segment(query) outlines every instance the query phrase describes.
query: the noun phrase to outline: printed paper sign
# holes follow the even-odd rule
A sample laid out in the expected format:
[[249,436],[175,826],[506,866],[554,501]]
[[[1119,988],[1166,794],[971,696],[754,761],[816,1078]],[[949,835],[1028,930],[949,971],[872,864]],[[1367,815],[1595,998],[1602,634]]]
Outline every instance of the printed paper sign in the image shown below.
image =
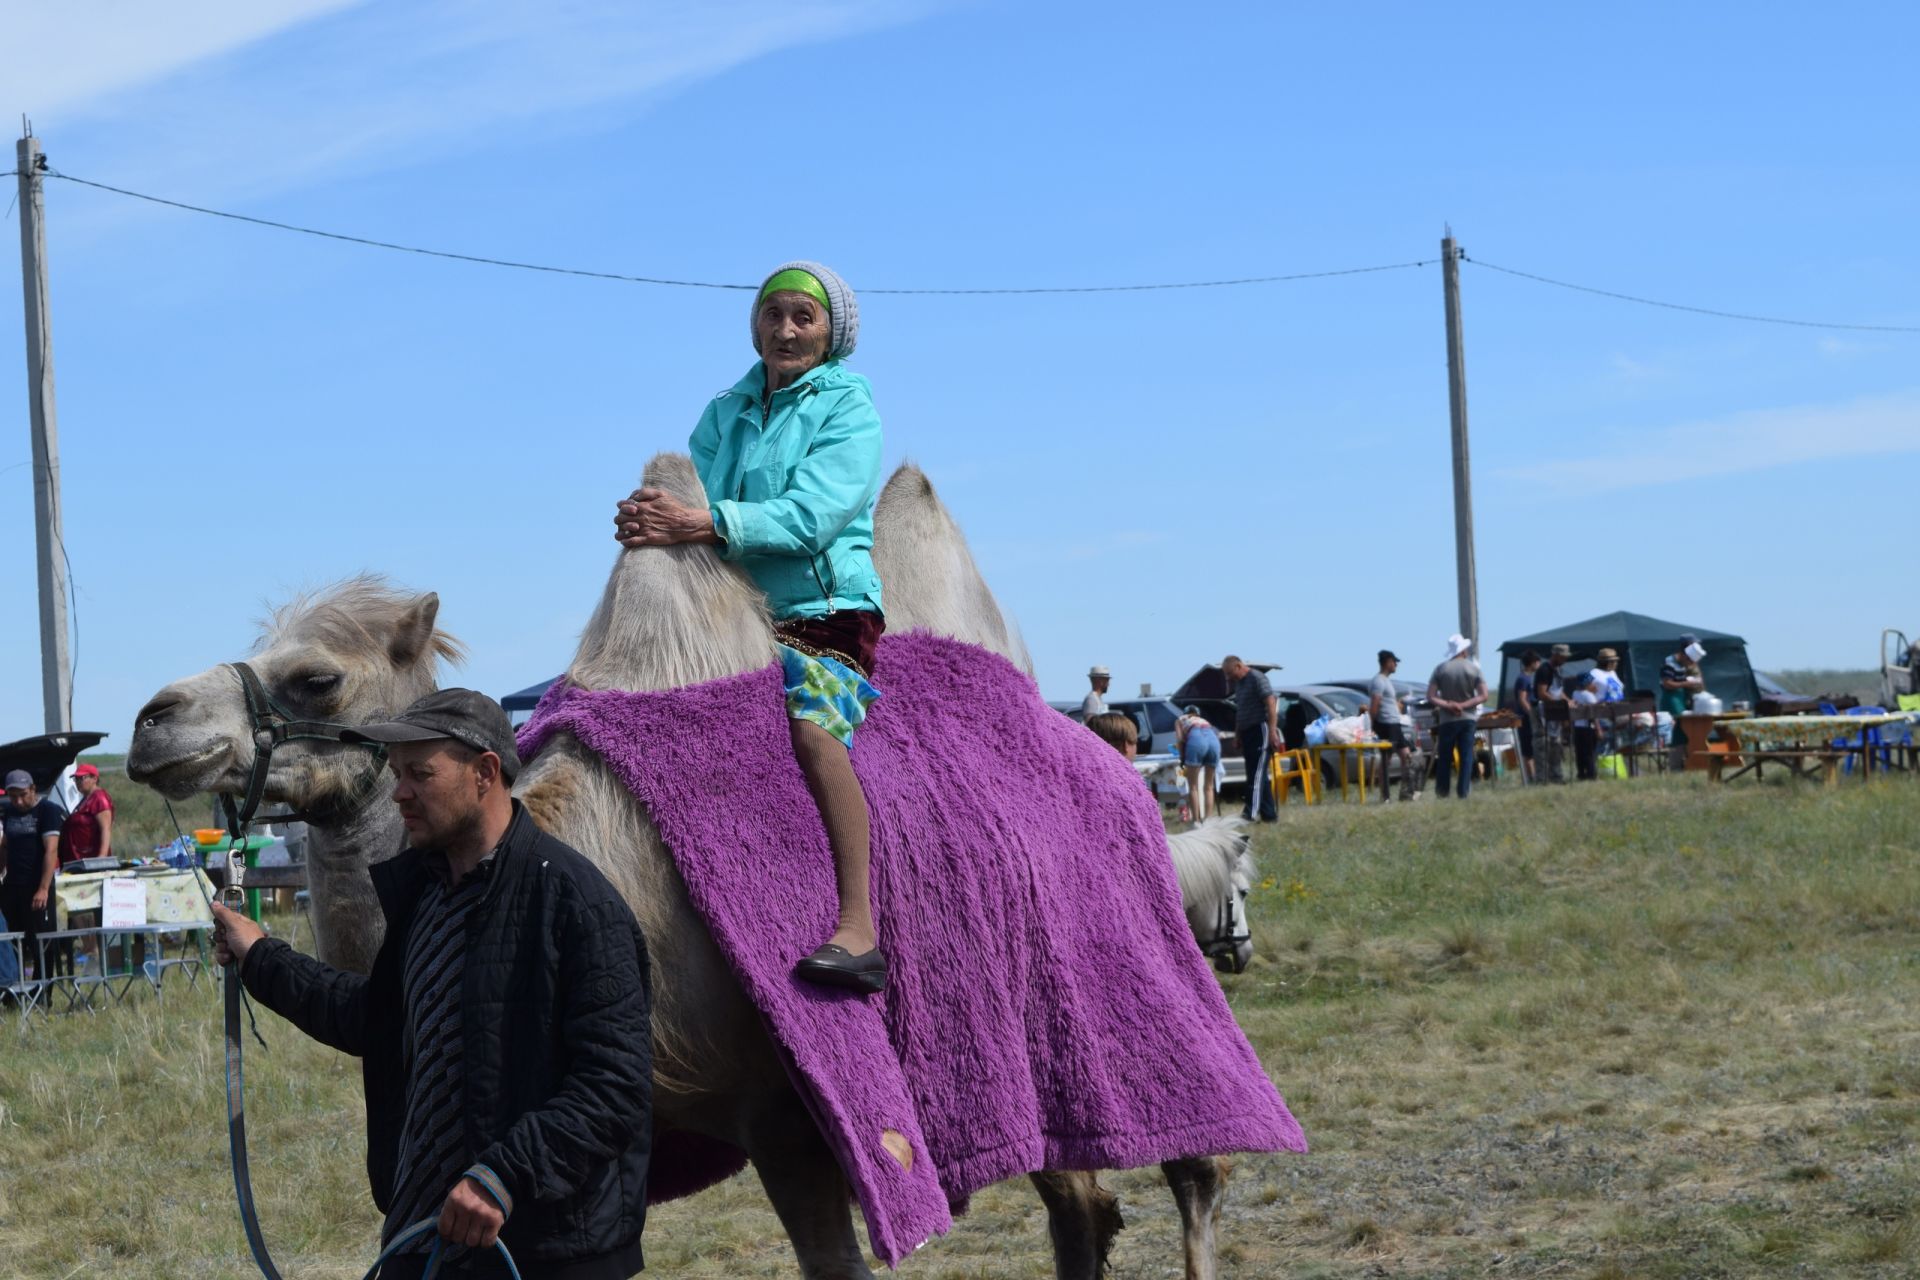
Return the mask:
[[131,878],[110,878],[102,882],[102,926],[106,928],[121,928],[143,926],[147,923],[147,898],[145,884]]

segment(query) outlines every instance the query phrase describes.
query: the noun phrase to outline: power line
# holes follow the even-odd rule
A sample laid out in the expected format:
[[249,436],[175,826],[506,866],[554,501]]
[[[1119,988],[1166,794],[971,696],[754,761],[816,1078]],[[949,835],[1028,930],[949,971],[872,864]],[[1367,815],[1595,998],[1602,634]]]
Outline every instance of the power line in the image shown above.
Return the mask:
[[[483,265],[656,286],[751,291],[759,285],[652,277],[531,263],[393,243],[199,206],[84,179],[49,169],[49,177],[176,209],[291,232],[375,248]],[[861,288],[862,295],[1009,295],[1097,293],[1212,288],[1285,282],[1390,271],[1432,265],[1433,259],[1354,268],[1288,274],[1179,282],[1085,286],[990,288]]]
[[1812,321],[1733,312],[1658,300],[1562,281],[1468,257],[1463,252],[1462,260],[1490,270],[1570,290],[1653,307],[1743,321],[1807,328],[1875,332],[1920,333],[1920,326],[1878,325]]
[[121,188],[49,170],[50,177],[132,198],[195,213],[364,246],[485,265],[556,274],[665,286],[735,290],[750,290],[756,286],[647,277],[514,261],[399,244],[313,228],[199,206]]
[[981,288],[881,288],[860,290],[865,294],[902,295],[1006,295],[1103,293],[1212,288],[1285,282],[1373,273],[1421,267],[1433,264],[1437,259],[1411,261],[1373,266],[1279,275],[1168,283],[1084,286]]
[[[755,284],[656,277],[527,262],[389,242],[196,205],[70,175],[48,167],[47,176],[121,196],[207,216],[373,248],[487,266],[653,286],[751,292]],[[1432,266],[1436,258],[1343,269],[1203,280],[1083,286],[862,288],[861,294],[900,296],[972,296],[1061,295],[1222,288],[1332,278]],[[1573,291],[1648,306],[1734,320],[1806,328],[1868,332],[1920,333],[1920,326],[1880,325],[1814,321],[1737,312],[1665,301],[1564,281],[1462,255],[1461,260],[1493,271]]]

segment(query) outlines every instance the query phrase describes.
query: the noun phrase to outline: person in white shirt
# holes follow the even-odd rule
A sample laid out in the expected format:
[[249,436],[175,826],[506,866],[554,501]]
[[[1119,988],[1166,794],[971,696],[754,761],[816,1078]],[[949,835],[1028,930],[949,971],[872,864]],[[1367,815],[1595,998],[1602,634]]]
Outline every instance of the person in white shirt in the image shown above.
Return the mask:
[[[1392,651],[1384,649],[1378,652],[1379,671],[1369,684],[1369,714],[1376,738],[1389,744],[1398,756],[1401,767],[1401,801],[1416,799],[1420,792],[1416,782],[1407,721],[1393,677],[1400,661]],[[1380,779],[1383,804],[1391,799],[1391,787],[1386,755],[1382,753]]]
[[1624,685],[1617,673],[1618,655],[1613,648],[1604,647],[1598,650],[1596,657],[1597,667],[1590,673],[1596,682],[1596,691],[1600,702],[1616,702],[1625,700]]
[[1108,710],[1104,697],[1110,685],[1110,671],[1106,666],[1096,665],[1091,667],[1088,674],[1091,686],[1090,692],[1084,697],[1080,710],[1082,723],[1096,715],[1103,714]]

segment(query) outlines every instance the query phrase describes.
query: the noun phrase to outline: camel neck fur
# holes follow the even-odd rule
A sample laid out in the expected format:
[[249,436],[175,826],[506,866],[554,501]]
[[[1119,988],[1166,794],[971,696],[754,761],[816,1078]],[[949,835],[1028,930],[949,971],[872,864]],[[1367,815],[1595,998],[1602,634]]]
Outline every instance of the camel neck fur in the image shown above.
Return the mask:
[[316,952],[327,957],[337,967],[360,973],[370,972],[384,932],[384,922],[369,874],[369,867],[397,855],[406,843],[397,807],[383,794],[360,807],[327,822],[309,824],[307,861]]

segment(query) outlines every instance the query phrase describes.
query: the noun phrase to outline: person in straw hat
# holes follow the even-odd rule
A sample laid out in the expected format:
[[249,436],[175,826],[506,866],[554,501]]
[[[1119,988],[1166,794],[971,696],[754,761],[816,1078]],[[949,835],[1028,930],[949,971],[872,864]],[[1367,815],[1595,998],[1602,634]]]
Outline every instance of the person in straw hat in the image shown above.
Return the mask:
[[1486,700],[1489,692],[1479,665],[1471,657],[1472,640],[1456,633],[1447,642],[1446,657],[1432,672],[1429,682],[1429,701],[1435,710],[1436,746],[1435,784],[1437,797],[1446,798],[1450,791],[1457,759],[1458,783],[1456,794],[1464,801],[1469,792],[1474,761],[1474,732],[1479,708]]
[[1105,695],[1109,688],[1111,677],[1109,669],[1103,665],[1094,665],[1089,671],[1090,690],[1083,700],[1080,709],[1082,722],[1107,711]]

